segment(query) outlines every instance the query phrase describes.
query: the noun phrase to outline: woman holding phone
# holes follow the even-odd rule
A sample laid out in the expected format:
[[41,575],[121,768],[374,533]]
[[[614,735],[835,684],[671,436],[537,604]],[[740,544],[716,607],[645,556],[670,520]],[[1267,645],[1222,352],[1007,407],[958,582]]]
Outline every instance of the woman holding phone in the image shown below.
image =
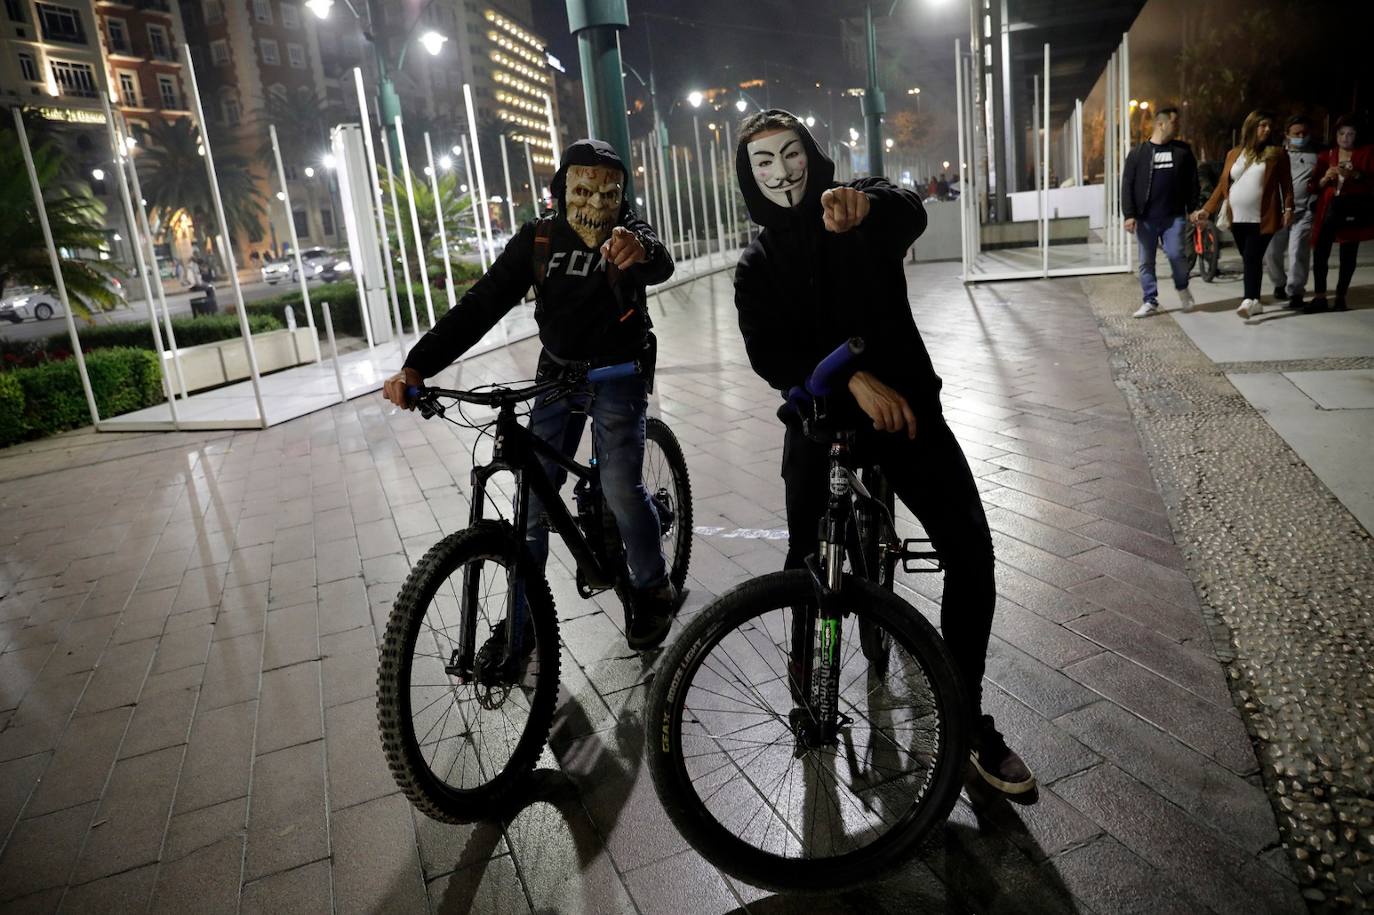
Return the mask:
[[1303,310],[1308,314],[1327,310],[1326,290],[1329,259],[1333,245],[1339,244],[1338,278],[1332,309],[1338,311],[1347,310],[1346,297],[1353,275],[1360,240],[1374,238],[1374,146],[1355,147],[1358,135],[1353,118],[1347,114],[1338,120],[1336,126],[1336,146],[1322,153],[1313,170],[1310,186],[1315,197],[1313,233],[1314,263],[1314,297]]

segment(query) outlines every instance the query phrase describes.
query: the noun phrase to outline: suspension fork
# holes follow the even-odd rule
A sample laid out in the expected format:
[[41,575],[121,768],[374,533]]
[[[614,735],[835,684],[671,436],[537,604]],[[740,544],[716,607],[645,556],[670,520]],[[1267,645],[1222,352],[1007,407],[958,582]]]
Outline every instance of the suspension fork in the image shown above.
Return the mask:
[[802,644],[803,682],[808,685],[808,704],[812,713],[812,742],[828,744],[835,742],[838,732],[845,722],[838,709],[840,667],[842,656],[842,625],[843,609],[840,604],[846,535],[849,521],[851,485],[843,460],[847,450],[842,443],[831,445],[828,507],[822,526],[817,561],[814,556],[807,561],[816,591],[818,611],[808,616]]

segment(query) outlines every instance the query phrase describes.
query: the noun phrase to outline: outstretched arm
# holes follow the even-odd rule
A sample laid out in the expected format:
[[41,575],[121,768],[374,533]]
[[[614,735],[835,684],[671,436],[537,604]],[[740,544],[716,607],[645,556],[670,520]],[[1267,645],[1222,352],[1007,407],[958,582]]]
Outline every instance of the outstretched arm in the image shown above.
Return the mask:
[[901,255],[919,238],[927,226],[928,218],[918,194],[913,190],[897,187],[881,176],[854,181],[847,186],[862,192],[869,200],[868,214],[859,225],[860,231],[874,245]]
[[407,356],[405,367],[428,379],[445,368],[480,340],[507,313],[521,300],[533,282],[533,246],[536,223],[530,222],[523,226],[484,275],[463,295],[454,308],[442,317],[415,345]]
[[623,223],[640,241],[644,249],[644,260],[633,265],[630,269],[635,280],[647,286],[662,283],[671,277],[674,271],[674,264],[670,253],[649,224],[632,211]]

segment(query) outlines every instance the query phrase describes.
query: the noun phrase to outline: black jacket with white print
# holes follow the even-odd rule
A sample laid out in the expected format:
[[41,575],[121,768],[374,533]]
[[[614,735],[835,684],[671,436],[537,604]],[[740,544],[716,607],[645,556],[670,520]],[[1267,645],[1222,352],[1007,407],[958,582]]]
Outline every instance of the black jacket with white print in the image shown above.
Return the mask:
[[[550,231],[544,278],[538,289],[535,315],[543,348],[559,359],[605,365],[636,358],[642,352],[649,324],[645,310],[645,286],[667,281],[675,269],[670,256],[649,225],[639,218],[628,201],[622,205],[618,224],[637,234],[647,250],[648,260],[621,273],[618,291],[612,288],[600,250],[588,248],[564,216],[565,175],[569,165],[607,165],[625,171],[623,163],[608,143],[582,139],[566,149],[551,188],[557,204],[557,214],[548,218]],[[525,222],[481,279],[413,346],[404,364],[429,379],[474,345],[511,310],[536,282],[535,242],[539,220]]]

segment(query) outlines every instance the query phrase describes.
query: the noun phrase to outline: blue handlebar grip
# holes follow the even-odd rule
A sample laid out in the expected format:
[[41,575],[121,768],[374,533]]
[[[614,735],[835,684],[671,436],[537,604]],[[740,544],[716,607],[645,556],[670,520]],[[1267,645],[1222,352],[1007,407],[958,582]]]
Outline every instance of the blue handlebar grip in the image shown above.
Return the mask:
[[854,337],[836,349],[819,363],[807,381],[806,388],[812,396],[821,397],[830,396],[836,383],[842,380],[847,380],[851,366],[864,352],[865,344],[862,338]]
[[637,362],[631,361],[592,369],[587,372],[587,381],[595,383],[629,377],[638,373],[639,369]]
[[412,403],[418,399],[421,389],[416,386],[412,385],[406,387],[406,400],[408,403]]

